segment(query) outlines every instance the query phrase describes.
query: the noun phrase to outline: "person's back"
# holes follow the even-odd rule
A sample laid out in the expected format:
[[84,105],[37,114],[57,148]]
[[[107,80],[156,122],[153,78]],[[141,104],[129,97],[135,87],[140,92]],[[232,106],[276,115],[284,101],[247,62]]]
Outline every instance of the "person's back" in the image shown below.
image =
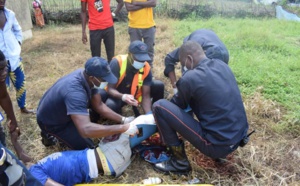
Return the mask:
[[[71,121],[70,113],[67,113],[68,106],[71,109],[80,106],[75,104],[77,102],[70,102],[71,98],[75,99],[76,97],[78,102],[82,103],[82,105],[88,105],[89,100],[91,92],[89,86],[85,81],[83,75],[83,70],[79,69],[63,77],[56,82],[43,96],[40,101],[37,112],[37,119],[42,122],[46,123],[49,125],[55,125],[66,124]],[[81,109],[84,110],[87,115],[86,107]],[[72,79],[72,81],[69,80]]]
[[225,64],[216,59],[205,59],[199,63],[199,65],[192,70],[186,72],[178,82],[180,87],[185,87],[184,94],[189,92],[189,104],[201,124],[201,126],[205,131],[209,131],[212,133],[207,133],[206,138],[212,143],[216,145],[229,145],[238,143],[243,136],[245,136],[248,128],[248,124],[242,100],[238,86],[234,76],[230,68]]
[[[203,49],[204,50],[207,57],[212,59],[213,58],[219,59],[223,61],[227,64],[228,64],[229,60],[229,53],[225,45],[224,44],[216,34],[216,33],[211,30],[207,29],[200,29],[191,33],[190,35],[185,38],[184,37],[184,42],[188,41],[189,40],[194,41],[200,44]],[[216,53],[219,53],[223,55],[220,55],[216,56]],[[213,50],[217,50],[218,51],[213,51]]]

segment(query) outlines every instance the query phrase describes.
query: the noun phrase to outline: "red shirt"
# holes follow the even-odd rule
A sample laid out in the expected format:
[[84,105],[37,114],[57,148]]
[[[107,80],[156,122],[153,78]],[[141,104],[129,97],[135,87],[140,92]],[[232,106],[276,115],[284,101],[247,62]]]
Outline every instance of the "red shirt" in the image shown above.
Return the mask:
[[100,30],[108,28],[112,26],[113,26],[113,19],[111,14],[110,5],[110,0],[102,0],[103,6],[103,10],[102,12],[98,12],[94,5],[95,1],[96,0],[81,0],[81,2],[87,2],[88,8],[89,21],[88,24],[89,30]]

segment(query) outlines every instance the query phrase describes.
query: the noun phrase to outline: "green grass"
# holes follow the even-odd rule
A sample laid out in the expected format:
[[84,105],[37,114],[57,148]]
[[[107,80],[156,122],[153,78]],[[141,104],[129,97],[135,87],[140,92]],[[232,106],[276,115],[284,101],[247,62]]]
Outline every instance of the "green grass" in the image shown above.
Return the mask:
[[287,119],[296,118],[300,118],[300,57],[300,36],[298,31],[300,30],[300,24],[296,22],[290,22],[274,20],[234,19],[213,18],[208,20],[201,20],[197,21],[193,20],[178,21],[175,25],[175,33],[174,42],[178,45],[182,44],[182,39],[189,33],[197,29],[206,28],[214,30],[227,47],[230,53],[230,60],[229,64],[235,75],[241,90],[244,95],[249,96],[259,89],[265,98],[278,102],[288,110]]

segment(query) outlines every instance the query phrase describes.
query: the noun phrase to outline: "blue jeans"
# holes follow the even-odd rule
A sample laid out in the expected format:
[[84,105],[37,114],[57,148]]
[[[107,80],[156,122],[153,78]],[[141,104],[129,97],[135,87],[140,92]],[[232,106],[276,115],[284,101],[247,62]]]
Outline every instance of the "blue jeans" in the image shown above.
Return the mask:
[[[13,159],[15,159],[18,164],[23,168],[23,172],[25,173],[26,177],[26,184],[24,185],[33,186],[42,186],[42,184],[38,181],[37,181],[35,177],[32,176],[32,175],[27,169],[18,159],[10,150],[3,146],[3,145],[0,141],[0,149],[3,148],[5,149],[6,153],[10,154],[11,155]],[[2,181],[4,180],[0,180],[0,184],[1,182]]]

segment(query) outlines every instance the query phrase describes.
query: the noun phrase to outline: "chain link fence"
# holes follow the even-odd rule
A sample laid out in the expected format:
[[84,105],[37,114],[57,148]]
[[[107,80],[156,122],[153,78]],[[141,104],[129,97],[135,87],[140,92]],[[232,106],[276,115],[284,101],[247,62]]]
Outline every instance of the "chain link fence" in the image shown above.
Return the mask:
[[[163,16],[181,19],[192,17],[203,18],[209,18],[215,16],[239,18],[252,17],[275,17],[275,8],[272,6],[262,5],[258,5],[253,2],[253,0],[183,0],[158,0],[156,8],[154,9],[156,16]],[[44,11],[44,15],[47,23],[48,20],[58,22],[80,23],[80,0],[44,0],[42,7]],[[127,12],[124,6],[119,16],[119,21],[127,21]],[[113,10],[116,7],[117,3],[115,0],[111,0],[111,6]],[[28,0],[31,7],[33,1]]]

